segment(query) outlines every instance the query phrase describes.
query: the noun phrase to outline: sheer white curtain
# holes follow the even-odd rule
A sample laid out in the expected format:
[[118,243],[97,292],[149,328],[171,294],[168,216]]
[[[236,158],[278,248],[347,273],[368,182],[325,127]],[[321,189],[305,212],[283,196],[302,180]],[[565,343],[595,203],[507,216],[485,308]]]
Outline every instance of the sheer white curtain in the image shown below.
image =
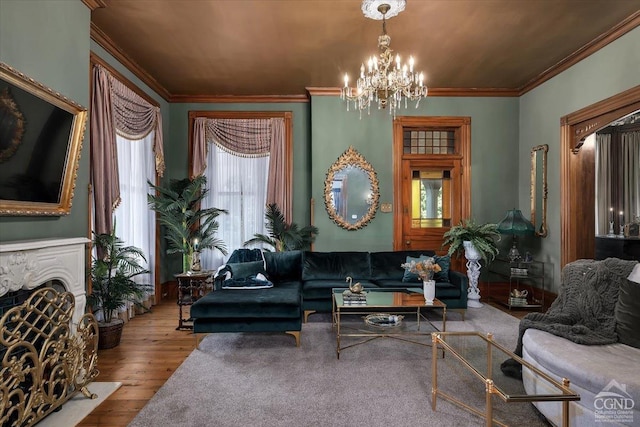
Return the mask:
[[612,183],[613,181],[612,174],[611,134],[590,134],[585,141],[585,145],[595,144],[596,181],[595,196],[596,203],[595,222],[596,230],[595,235],[606,235],[609,230],[609,222],[613,217],[614,213],[610,210],[613,206],[612,195]]
[[205,174],[209,191],[202,203],[204,208],[214,207],[227,210],[228,214],[219,215],[218,220],[220,225],[217,236],[225,242],[229,253],[225,258],[219,251],[205,250],[201,255],[202,267],[207,270],[216,268],[223,264],[234,249],[242,248],[242,244],[253,237],[257,233],[266,234],[264,217],[267,193],[267,185],[269,169],[269,156],[255,157],[244,157],[222,149],[215,142],[209,145]]
[[149,189],[147,181],[155,182],[155,159],[153,148],[155,135],[153,131],[141,140],[129,140],[119,135],[116,136],[117,155],[121,202],[115,210],[116,235],[122,239],[126,245],[138,247],[143,251],[147,259],[146,267],[151,273],[138,276],[133,280],[139,283],[152,284],[150,294],[154,294],[153,287],[155,283],[155,212],[148,207],[147,196]]

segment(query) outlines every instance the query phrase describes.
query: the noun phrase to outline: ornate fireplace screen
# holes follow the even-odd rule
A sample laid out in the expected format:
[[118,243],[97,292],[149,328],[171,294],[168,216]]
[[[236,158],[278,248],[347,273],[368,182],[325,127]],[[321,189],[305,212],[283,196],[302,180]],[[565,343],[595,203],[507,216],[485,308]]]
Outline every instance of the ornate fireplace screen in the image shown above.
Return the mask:
[[97,362],[98,324],[92,314],[84,314],[78,323],[76,334],[71,331],[75,300],[73,294],[67,292],[59,293],[55,289],[48,287],[36,291],[22,304],[8,310],[0,321],[0,355],[2,362],[0,373],[0,426],[32,426],[79,392],[89,398],[98,397],[88,391],[86,386],[98,375]]

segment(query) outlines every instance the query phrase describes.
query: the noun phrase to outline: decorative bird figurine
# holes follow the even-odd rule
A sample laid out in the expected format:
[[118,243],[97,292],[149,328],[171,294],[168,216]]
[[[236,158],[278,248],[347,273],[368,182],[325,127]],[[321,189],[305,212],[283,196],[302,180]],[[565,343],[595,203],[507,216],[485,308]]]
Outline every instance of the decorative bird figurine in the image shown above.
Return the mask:
[[352,277],[348,276],[346,278],[346,282],[350,283],[349,284],[349,290],[353,293],[361,293],[364,289],[363,285],[359,282],[352,284]]

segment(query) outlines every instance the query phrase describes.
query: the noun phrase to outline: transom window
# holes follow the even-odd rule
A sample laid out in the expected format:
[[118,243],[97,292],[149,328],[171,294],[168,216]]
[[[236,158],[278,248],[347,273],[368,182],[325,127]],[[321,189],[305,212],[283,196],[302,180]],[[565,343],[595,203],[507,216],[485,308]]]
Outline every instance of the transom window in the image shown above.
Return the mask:
[[449,129],[431,129],[427,130],[413,129],[405,129],[403,132],[403,152],[406,154],[455,154],[455,130]]

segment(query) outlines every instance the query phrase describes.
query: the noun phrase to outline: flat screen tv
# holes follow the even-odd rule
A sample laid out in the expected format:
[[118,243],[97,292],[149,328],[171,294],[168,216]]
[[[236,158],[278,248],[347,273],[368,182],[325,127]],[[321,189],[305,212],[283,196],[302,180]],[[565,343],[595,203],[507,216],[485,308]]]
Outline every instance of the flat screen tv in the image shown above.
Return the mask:
[[86,118],[86,109],[79,105],[19,72],[6,64],[0,62],[0,215],[65,215],[70,213]]

